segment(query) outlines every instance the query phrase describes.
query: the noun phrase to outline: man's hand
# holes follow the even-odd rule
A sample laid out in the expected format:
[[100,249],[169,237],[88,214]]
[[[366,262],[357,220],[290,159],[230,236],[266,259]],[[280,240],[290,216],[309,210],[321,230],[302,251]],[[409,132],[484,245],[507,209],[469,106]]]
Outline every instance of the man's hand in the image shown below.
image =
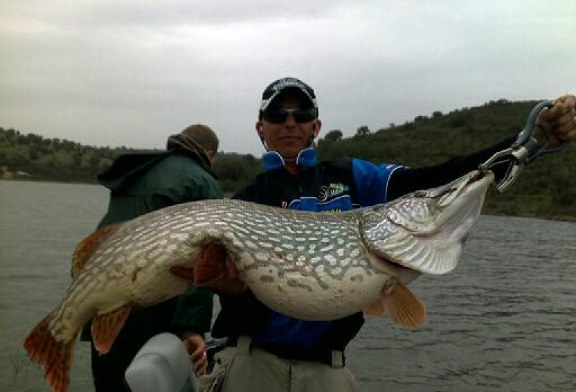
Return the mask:
[[206,246],[199,260],[196,261],[194,267],[190,268],[176,265],[170,268],[171,273],[179,277],[192,282],[196,285],[209,288],[221,294],[228,296],[237,296],[242,294],[247,290],[247,286],[239,277],[239,273],[234,262],[229,256],[224,246],[214,243]]
[[552,148],[556,147],[563,141],[571,141],[576,140],[576,97],[573,95],[564,95],[554,101],[554,106],[544,110],[539,114],[533,135],[541,146]]
[[195,333],[191,333],[185,336],[183,342],[190,357],[193,367],[194,373],[198,376],[205,374],[207,370],[208,366],[208,361],[206,351],[207,348],[206,343],[202,335]]
[[237,296],[243,294],[247,289],[246,285],[243,281],[239,279],[239,274],[237,269],[233,261],[226,257],[225,266],[226,274],[220,279],[212,283],[209,287],[222,294],[228,296]]

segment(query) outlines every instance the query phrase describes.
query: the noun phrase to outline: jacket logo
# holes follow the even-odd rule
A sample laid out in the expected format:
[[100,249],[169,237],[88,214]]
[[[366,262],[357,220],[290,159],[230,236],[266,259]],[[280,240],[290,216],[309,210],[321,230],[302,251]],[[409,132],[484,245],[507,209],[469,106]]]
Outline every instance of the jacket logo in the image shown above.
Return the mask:
[[323,186],[320,188],[319,199],[322,203],[328,200],[342,195],[349,192],[349,187],[341,183],[332,183],[327,186]]

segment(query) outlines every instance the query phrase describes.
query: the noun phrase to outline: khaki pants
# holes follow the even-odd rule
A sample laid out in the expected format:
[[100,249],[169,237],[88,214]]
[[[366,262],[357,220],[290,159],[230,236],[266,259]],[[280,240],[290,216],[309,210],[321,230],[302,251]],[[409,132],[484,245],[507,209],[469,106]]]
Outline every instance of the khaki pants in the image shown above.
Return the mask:
[[247,392],[344,392],[359,391],[359,386],[355,378],[349,370],[343,366],[342,357],[334,356],[332,366],[323,363],[282,359],[261,349],[250,347],[250,338],[242,336],[238,339],[237,347],[229,347],[216,355],[216,364],[211,374],[199,378],[199,392]]

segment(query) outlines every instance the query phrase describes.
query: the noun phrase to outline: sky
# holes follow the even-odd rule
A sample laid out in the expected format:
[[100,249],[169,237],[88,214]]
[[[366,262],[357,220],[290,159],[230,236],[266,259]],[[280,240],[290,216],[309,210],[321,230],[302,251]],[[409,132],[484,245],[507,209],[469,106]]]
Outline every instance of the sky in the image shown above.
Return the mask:
[[220,151],[259,155],[264,151],[254,129],[261,93],[272,80],[287,76],[296,76],[316,89],[323,134],[338,128],[346,136],[352,136],[360,126],[367,126],[373,131],[439,111],[443,113],[500,99],[517,100],[552,99],[566,93],[576,93],[576,0],[296,0],[278,3],[267,0],[1,0],[0,5],[0,127],[97,146],[144,148],[163,148],[168,135],[176,133],[191,124],[203,123],[215,129],[221,140]]

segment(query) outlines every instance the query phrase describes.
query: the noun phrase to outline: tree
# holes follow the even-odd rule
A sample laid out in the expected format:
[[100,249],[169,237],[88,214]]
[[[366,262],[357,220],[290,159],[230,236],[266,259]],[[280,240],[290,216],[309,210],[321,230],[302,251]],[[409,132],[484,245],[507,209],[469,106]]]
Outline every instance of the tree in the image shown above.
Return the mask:
[[366,127],[365,125],[358,128],[355,136],[356,136],[360,137],[365,136],[370,134],[370,130],[367,125]]
[[324,141],[329,142],[334,142],[342,140],[343,136],[343,132],[337,129],[336,129],[328,132],[324,137]]

